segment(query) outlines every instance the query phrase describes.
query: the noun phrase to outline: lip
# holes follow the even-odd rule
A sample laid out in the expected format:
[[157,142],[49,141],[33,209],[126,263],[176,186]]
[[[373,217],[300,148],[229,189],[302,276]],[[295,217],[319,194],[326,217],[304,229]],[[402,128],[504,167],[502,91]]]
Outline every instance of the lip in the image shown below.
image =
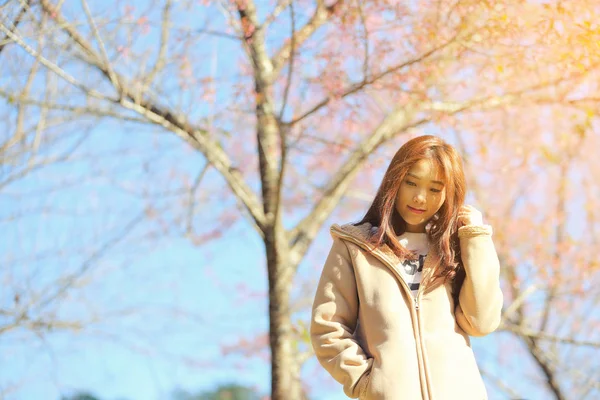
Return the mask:
[[414,208],[410,206],[407,206],[410,211],[416,214],[422,214],[426,211],[424,210],[422,210]]

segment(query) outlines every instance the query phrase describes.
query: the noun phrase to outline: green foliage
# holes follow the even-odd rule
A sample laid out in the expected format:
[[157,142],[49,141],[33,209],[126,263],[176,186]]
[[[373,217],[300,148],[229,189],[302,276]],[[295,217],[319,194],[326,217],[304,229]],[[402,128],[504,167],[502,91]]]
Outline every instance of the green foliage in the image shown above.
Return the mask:
[[254,389],[236,384],[229,384],[220,386],[216,390],[204,392],[198,394],[191,394],[181,391],[176,392],[174,396],[174,400],[259,400],[260,396]]
[[[193,394],[179,390],[174,393],[172,397],[173,400],[259,400],[260,398],[259,394],[254,389],[236,384],[228,384],[217,387],[215,390],[202,392],[197,394]],[[100,398],[88,392],[82,391],[66,396],[62,396],[59,400],[101,400]]]
[[101,399],[87,392],[80,392],[69,396],[63,396],[62,395],[61,400],[99,400]]

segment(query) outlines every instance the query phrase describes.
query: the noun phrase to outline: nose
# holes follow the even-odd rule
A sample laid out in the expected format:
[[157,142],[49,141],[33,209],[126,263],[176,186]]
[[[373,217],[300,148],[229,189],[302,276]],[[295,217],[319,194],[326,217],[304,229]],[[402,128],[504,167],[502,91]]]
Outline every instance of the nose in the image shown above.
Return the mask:
[[413,199],[414,202],[418,204],[424,204],[426,201],[426,197],[424,193],[423,192],[420,192],[416,193]]

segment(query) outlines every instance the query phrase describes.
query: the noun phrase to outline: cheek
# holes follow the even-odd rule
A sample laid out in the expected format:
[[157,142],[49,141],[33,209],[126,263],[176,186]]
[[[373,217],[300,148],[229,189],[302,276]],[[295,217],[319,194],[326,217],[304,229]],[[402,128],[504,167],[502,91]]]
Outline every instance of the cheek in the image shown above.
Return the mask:
[[409,191],[404,188],[401,188],[398,193],[396,197],[396,202],[397,206],[398,204],[406,201],[407,197],[409,197]]
[[445,196],[441,196],[438,209],[442,207],[442,206],[445,202]]
[[445,199],[445,195],[443,194],[436,194],[438,195],[434,195],[432,199],[434,207],[436,208],[436,211],[439,210],[444,203]]

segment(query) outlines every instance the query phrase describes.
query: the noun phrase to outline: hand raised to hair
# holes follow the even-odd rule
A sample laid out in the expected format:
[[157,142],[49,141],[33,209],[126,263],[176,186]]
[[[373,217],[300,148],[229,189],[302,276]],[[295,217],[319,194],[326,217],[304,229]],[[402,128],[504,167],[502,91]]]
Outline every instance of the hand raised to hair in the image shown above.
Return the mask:
[[463,205],[460,209],[458,215],[458,220],[457,218],[459,228],[463,226],[469,225],[476,226],[483,226],[483,220],[482,213],[474,207],[470,205]]

